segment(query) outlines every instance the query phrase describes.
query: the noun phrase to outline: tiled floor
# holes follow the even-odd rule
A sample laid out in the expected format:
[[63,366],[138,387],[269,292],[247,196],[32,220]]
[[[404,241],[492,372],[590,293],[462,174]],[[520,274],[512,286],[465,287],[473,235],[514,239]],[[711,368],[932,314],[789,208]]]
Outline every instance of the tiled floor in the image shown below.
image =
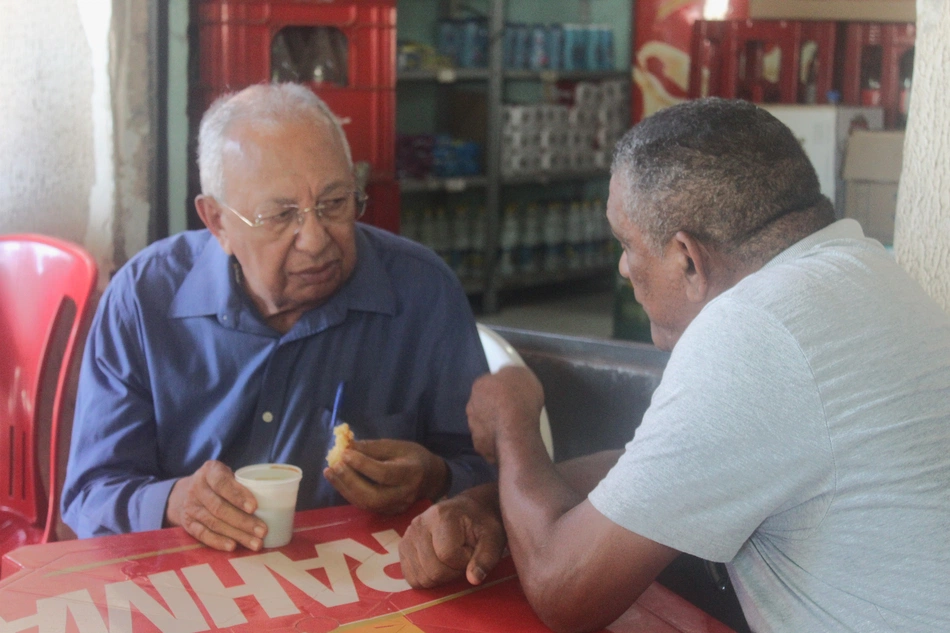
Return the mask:
[[580,336],[610,338],[612,334],[614,291],[610,283],[599,283],[586,286],[567,288],[548,288],[503,298],[500,311],[493,314],[476,314],[476,319],[485,324]]

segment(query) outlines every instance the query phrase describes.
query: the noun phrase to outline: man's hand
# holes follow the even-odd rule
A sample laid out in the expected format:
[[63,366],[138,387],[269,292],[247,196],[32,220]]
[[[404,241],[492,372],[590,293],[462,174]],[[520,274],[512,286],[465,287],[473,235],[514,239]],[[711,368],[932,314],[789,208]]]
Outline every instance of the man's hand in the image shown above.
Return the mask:
[[456,579],[463,574],[472,585],[480,584],[501,558],[507,541],[497,508],[481,503],[463,493],[433,506],[413,520],[399,545],[400,560],[404,577],[411,586],[418,588],[430,588]]
[[257,502],[252,493],[237,482],[230,468],[218,461],[207,461],[195,474],[181,479],[175,483],[169,496],[165,514],[167,524],[182,527],[197,540],[217,550],[233,551],[238,543],[254,551],[259,550],[267,530],[266,523],[251,514],[257,509]]
[[401,440],[381,439],[356,441],[344,452],[340,464],[324,469],[324,476],[345,499],[357,507],[384,514],[396,514],[404,511],[419,499],[426,498],[436,500],[445,494],[449,487],[449,469],[444,460],[417,443]]
[[534,374],[528,368],[517,366],[506,366],[494,374],[484,375],[475,381],[466,410],[475,449],[490,463],[497,463],[496,444],[499,434],[505,433],[509,441],[521,441],[525,433],[532,434],[540,441],[540,416],[544,401],[543,388]]

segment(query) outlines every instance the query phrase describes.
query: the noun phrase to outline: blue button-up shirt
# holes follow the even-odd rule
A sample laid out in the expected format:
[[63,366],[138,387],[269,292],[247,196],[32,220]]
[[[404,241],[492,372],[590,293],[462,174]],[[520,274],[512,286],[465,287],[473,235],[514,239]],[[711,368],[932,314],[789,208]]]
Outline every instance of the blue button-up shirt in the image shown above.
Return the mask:
[[336,387],[345,380],[345,393],[338,418],[351,424],[357,439],[392,438],[416,441],[447,460],[452,477],[450,494],[492,479],[493,471],[473,450],[464,410],[474,380],[488,369],[468,302],[455,276],[434,253],[412,242],[362,224],[356,231],[358,261],[352,277],[329,301],[305,314],[283,336],[265,323],[237,281],[236,265],[207,231],[189,232],[160,241],[141,252],[117,273],[104,294],[92,324],[82,365],[69,463],[62,499],[63,517],[80,537],[161,528],[169,491],[177,479],[192,474],[208,459],[219,459],[234,469],[258,462],[294,463],[303,469],[298,510],[346,503],[322,476],[326,454],[333,441],[330,420]]

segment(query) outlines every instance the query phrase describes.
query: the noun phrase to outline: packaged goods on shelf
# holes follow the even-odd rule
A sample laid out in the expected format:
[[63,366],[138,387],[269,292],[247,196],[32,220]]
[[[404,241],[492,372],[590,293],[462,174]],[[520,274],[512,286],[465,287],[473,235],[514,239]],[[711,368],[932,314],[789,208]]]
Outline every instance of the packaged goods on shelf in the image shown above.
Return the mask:
[[447,178],[470,176],[482,174],[482,147],[479,143],[452,138],[446,135],[397,135],[397,154],[396,167],[397,179],[420,179],[432,176]]
[[541,267],[541,258],[543,251],[543,245],[541,233],[541,211],[537,203],[529,203],[524,207],[523,222],[523,230],[518,250],[517,267],[520,272],[529,273],[537,272]]
[[449,265],[456,273],[460,277],[464,278],[470,276],[471,272],[470,266],[471,260],[471,220],[468,205],[460,204],[452,209]]
[[542,202],[530,202],[522,206],[512,202],[506,206],[502,214],[498,256],[498,272],[504,279],[522,274],[552,273],[603,269],[611,264],[611,238],[602,199],[579,199],[569,200],[555,199]]
[[483,250],[485,246],[485,206],[473,208],[466,204],[459,204],[447,209],[441,206],[429,206],[421,208],[409,206],[402,209],[400,229],[403,237],[419,242],[430,248],[440,255],[459,277],[463,279],[470,278],[480,273],[483,265]]
[[614,146],[626,130],[628,106],[627,95],[622,81],[598,82],[559,82],[559,93],[564,103],[528,105],[507,105],[503,111],[501,174],[507,177],[530,174],[536,172],[562,172],[607,169]]
[[401,179],[412,178],[423,178],[432,174],[433,168],[433,150],[435,143],[435,136],[423,134],[412,135],[398,134],[396,141],[397,154],[396,159],[396,177]]
[[416,71],[429,71],[446,68],[452,68],[455,64],[455,60],[440,54],[433,46],[413,41],[399,41],[397,51],[397,68],[399,72]]
[[503,58],[505,68],[512,70],[533,70],[601,71],[613,69],[614,64],[614,35],[611,25],[548,24],[529,24],[509,21],[505,26],[503,37]]
[[[509,203],[502,212],[498,245],[497,273],[504,279],[526,276],[602,270],[612,263],[611,237],[605,214],[604,202],[600,199],[555,199],[524,203]],[[440,255],[461,279],[472,279],[482,272],[486,235],[486,211],[484,207],[472,207],[461,203],[449,208],[438,206],[403,209],[401,226],[403,235],[424,244]]]
[[437,45],[439,53],[451,60],[456,68],[483,68],[487,67],[489,38],[487,18],[468,18],[466,19],[451,19],[441,20],[438,24]]

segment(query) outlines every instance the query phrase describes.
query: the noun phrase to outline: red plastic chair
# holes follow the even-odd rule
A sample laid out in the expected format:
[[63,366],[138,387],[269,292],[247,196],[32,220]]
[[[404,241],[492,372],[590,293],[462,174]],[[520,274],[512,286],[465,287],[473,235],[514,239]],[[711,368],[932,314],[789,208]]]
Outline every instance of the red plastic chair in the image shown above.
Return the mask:
[[[40,235],[0,235],[0,557],[19,546],[55,540],[59,498],[58,437],[64,411],[64,396],[68,387],[75,353],[85,328],[97,277],[96,263],[85,250],[71,243]],[[45,469],[41,461],[45,453],[43,439],[49,434],[49,462]]]

